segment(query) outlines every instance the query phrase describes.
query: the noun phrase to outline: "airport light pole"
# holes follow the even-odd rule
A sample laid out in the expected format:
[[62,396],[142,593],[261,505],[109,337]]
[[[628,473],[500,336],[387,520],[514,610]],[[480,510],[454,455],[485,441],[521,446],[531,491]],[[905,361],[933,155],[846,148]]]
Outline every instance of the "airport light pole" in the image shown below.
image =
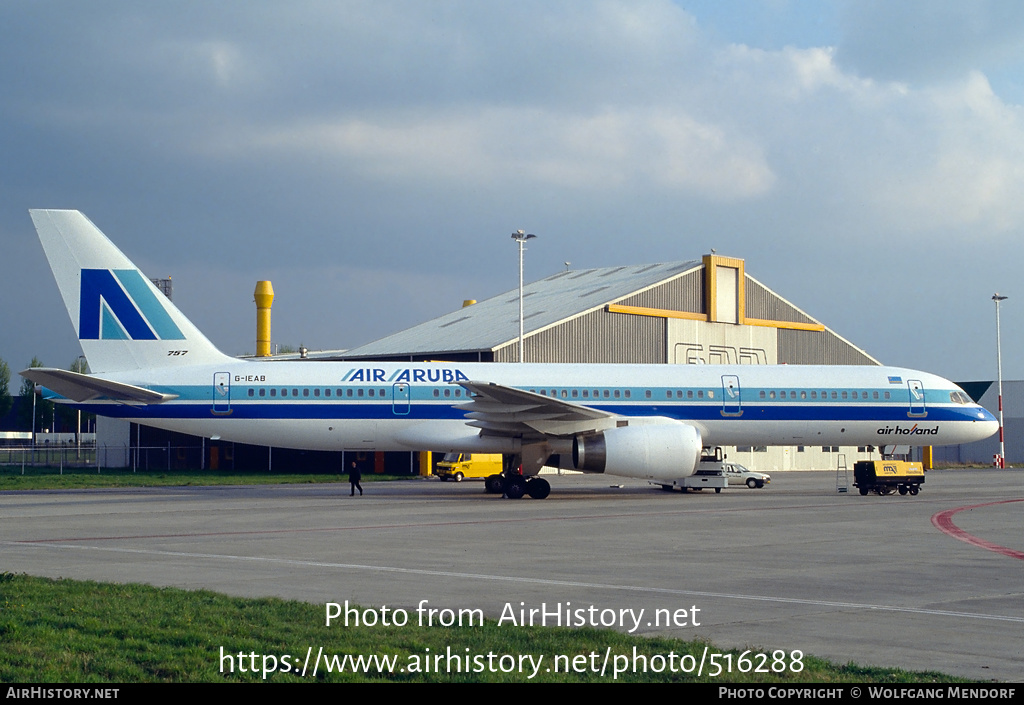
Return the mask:
[[519,255],[519,330],[518,353],[518,360],[520,363],[524,362],[524,326],[523,303],[523,259],[524,245],[527,240],[536,238],[535,234],[527,234],[521,229],[512,234],[510,237],[518,243]]
[[991,298],[995,302],[997,337],[997,368],[998,390],[999,432],[999,442],[1000,446],[999,455],[999,467],[1005,467],[1004,423],[1003,414],[1003,397],[1002,380],[1001,357],[1001,338],[1000,317],[999,310],[1000,302],[1005,300],[1009,297],[1001,295],[997,292]]

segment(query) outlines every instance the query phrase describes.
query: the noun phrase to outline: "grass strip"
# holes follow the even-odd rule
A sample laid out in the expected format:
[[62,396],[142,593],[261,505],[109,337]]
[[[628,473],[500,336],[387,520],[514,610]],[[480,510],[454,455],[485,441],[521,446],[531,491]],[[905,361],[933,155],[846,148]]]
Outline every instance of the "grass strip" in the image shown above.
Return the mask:
[[[410,610],[409,626],[345,626],[339,621],[325,627],[325,606],[277,599],[243,599],[210,592],[44,578],[0,572],[0,681],[25,683],[246,682],[612,682],[611,667],[604,676],[594,672],[608,654],[647,659],[647,673],[628,668],[615,679],[621,682],[676,682],[839,683],[862,682],[889,683],[958,682],[940,673],[833,664],[805,654],[798,660],[800,671],[770,672],[774,661],[770,650],[766,662],[769,673],[754,673],[759,661],[740,651],[719,649],[704,641],[635,637],[607,630],[499,626],[491,619],[480,625],[447,628],[413,626],[416,611]],[[393,667],[371,660],[361,669],[329,672],[321,663],[317,677],[298,675],[309,648],[315,656],[319,648],[340,664],[345,655],[395,658]],[[669,654],[681,665],[688,654],[698,663],[705,652],[731,654],[732,672],[719,678],[699,677],[681,671],[668,672]],[[525,654],[544,658],[534,678],[528,678],[530,668],[503,673],[502,666]],[[282,666],[287,655],[289,672],[263,673],[263,666]],[[568,672],[553,672],[559,654]],[[445,661],[450,652],[457,660]]]

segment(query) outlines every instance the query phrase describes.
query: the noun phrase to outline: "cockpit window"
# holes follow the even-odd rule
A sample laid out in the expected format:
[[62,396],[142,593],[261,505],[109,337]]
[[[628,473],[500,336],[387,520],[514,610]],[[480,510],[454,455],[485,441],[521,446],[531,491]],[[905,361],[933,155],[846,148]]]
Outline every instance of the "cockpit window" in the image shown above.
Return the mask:
[[953,403],[964,404],[971,404],[973,403],[969,396],[965,393],[961,391],[957,390],[950,392],[950,398]]

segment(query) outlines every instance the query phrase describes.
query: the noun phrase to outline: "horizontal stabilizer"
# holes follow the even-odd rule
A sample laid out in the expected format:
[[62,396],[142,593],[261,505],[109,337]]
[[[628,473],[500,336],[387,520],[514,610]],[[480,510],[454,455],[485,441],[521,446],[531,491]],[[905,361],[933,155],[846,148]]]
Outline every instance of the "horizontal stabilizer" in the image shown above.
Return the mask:
[[53,368],[30,368],[19,373],[34,383],[45,387],[68,399],[77,402],[85,402],[102,398],[120,402],[157,404],[176,399],[178,395],[164,394],[140,387],[65,370]]

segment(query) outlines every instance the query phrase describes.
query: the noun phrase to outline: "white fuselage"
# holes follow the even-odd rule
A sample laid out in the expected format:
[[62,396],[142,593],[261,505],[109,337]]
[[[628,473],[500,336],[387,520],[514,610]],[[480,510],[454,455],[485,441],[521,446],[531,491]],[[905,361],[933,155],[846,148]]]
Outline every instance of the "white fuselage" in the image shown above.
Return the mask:
[[459,381],[488,382],[532,392],[640,422],[670,418],[697,427],[705,445],[937,445],[963,443],[987,437],[998,427],[993,416],[979,405],[953,399],[957,386],[941,377],[902,368],[837,366],[556,365],[552,364],[295,362],[238,360],[226,364],[122,373],[106,377],[179,396],[171,403],[138,406],[99,402],[87,405],[90,410],[172,430],[247,443],[322,450],[359,449],[517,452],[516,438],[481,434],[466,423],[465,411],[455,407],[471,400]]

